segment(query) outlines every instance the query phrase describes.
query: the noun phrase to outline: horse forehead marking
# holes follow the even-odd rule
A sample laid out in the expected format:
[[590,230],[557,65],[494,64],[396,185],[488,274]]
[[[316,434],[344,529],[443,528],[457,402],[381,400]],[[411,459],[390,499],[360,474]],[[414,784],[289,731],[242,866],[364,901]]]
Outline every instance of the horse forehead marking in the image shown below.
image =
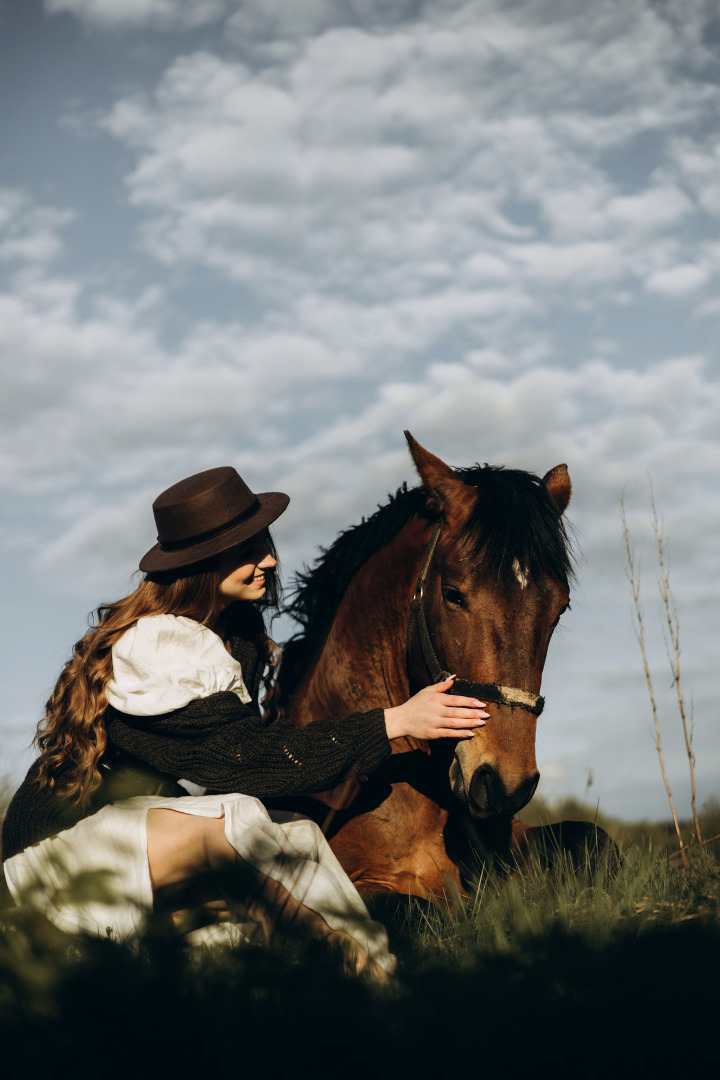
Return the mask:
[[513,571],[521,589],[525,589],[529,581],[529,576],[526,569],[522,567],[517,558],[515,558],[512,565]]

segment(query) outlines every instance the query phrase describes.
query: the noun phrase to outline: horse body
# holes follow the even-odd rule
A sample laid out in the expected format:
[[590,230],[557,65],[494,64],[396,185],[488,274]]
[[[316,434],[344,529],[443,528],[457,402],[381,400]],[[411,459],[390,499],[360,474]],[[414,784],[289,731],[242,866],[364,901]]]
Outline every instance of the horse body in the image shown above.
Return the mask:
[[[415,496],[408,519],[352,573],[312,657],[312,618],[306,628],[304,673],[287,699],[286,716],[301,726],[320,714],[329,717],[399,704],[432,680],[417,628],[407,618],[436,524],[438,534],[422,588],[423,612],[439,662],[465,681],[512,689],[512,703],[488,702],[489,720],[470,740],[423,742],[406,738],[394,740],[392,757],[365,783],[355,803],[335,816],[327,837],[348,874],[364,895],[384,891],[432,897],[459,885],[469,845],[509,853],[513,814],[530,800],[539,780],[535,756],[536,710],[516,705],[518,700],[536,701],[551,633],[568,601],[568,551],[560,517],[569,500],[570,485],[564,465],[550,472],[541,482],[530,474],[466,469],[464,479],[408,436],[411,451],[423,484],[423,497]],[[483,496],[482,483],[492,478],[493,491]],[[552,539],[550,557],[537,548]],[[343,536],[349,546],[352,533]]]
[[[387,708],[404,702],[410,695],[410,677],[406,658],[407,614],[426,540],[427,523],[413,519],[402,529],[396,540],[371,556],[349,584],[320,654],[290,699],[286,712],[289,719],[302,727],[316,716],[338,717],[377,707]],[[405,738],[393,741],[393,758],[367,782],[349,811],[338,814],[329,835],[330,844],[353,881],[363,893],[382,891],[431,895],[443,887],[446,876],[459,881],[457,868],[448,856],[442,839],[449,812],[440,803],[442,783],[433,784],[426,794],[417,787],[430,778],[428,743]],[[412,776],[405,780],[399,778],[410,769]]]

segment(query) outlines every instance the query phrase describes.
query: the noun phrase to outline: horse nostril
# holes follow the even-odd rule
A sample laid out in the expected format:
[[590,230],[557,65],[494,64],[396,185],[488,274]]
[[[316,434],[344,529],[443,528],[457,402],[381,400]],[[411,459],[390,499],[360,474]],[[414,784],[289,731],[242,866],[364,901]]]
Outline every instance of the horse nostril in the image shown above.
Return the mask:
[[480,766],[474,773],[470,783],[468,794],[468,800],[472,811],[481,816],[490,816],[497,802],[503,799],[505,794],[501,781],[492,766],[486,764]]
[[512,812],[515,813],[529,803],[536,791],[540,777],[539,771],[535,771],[535,773],[522,783],[512,797]]
[[475,771],[470,783],[468,793],[468,803],[471,813],[477,817],[488,818],[501,813],[515,813],[528,803],[536,790],[540,775],[538,770],[525,779],[512,792],[507,791],[500,776],[491,765],[484,764]]
[[506,807],[509,812],[514,814],[520,810],[529,803],[535,792],[540,778],[539,772],[537,770],[525,780],[511,793],[509,793]]

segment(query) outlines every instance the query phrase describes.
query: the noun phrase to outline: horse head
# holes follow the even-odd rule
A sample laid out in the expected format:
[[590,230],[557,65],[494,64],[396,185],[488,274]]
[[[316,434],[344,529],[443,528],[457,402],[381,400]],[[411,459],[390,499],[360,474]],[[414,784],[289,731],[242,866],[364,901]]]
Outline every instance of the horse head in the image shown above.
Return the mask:
[[[566,466],[558,465],[541,479],[530,473],[488,466],[457,472],[419,445],[406,431],[410,451],[424,488],[426,509],[434,525],[413,607],[420,615],[408,626],[410,684],[423,685],[438,678],[441,670],[458,675],[455,693],[485,699],[490,717],[471,739],[456,741],[448,772],[452,792],[474,818],[485,820],[514,814],[530,800],[540,779],[535,756],[536,724],[543,700],[539,696],[541,676],[551,636],[569,600],[570,557],[562,516],[570,500],[571,486]],[[437,657],[438,669],[432,672],[432,652]],[[423,622],[431,651],[423,642]]]

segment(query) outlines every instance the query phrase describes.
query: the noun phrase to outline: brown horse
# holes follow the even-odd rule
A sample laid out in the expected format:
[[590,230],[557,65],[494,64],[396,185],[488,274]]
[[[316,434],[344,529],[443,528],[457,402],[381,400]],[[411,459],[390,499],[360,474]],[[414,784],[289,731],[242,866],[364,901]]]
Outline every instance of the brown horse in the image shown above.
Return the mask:
[[456,693],[476,695],[486,702],[490,718],[471,740],[424,742],[407,738],[395,740],[392,757],[364,783],[356,801],[333,817],[327,836],[346,871],[364,896],[386,892],[432,897],[460,885],[470,848],[493,853],[505,861],[525,830],[512,818],[532,797],[539,779],[535,756],[536,723],[543,704],[538,692],[551,634],[569,603],[570,551],[562,516],[570,500],[571,484],[565,464],[555,467],[541,479],[527,472],[487,466],[454,471],[405,433],[423,487],[401,490],[371,518],[342,534],[311,571],[302,576],[289,611],[304,624],[303,634],[288,644],[279,677],[287,717],[301,727],[316,716],[338,717],[377,706],[391,707],[447,672],[457,673]]

